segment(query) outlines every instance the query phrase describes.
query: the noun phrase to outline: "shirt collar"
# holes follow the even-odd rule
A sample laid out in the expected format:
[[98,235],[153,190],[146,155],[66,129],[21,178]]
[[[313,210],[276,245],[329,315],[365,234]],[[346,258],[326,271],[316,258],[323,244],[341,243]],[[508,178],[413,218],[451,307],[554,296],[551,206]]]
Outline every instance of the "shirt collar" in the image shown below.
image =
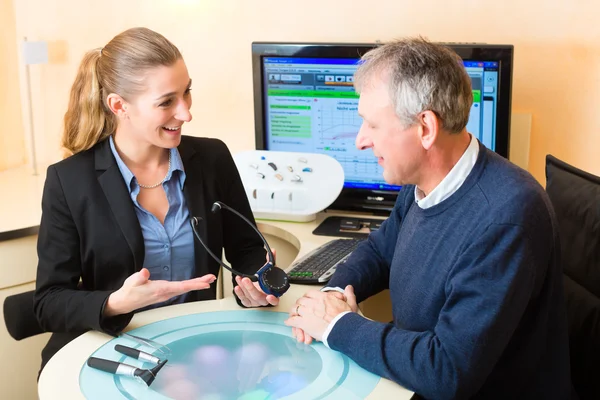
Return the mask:
[[425,196],[423,192],[419,188],[415,186],[415,200],[418,206],[423,209],[427,209],[440,203],[456,192],[464,182],[472,170],[478,158],[479,148],[478,140],[471,134],[471,140],[469,145],[459,160],[439,184],[433,189],[429,195]]
[[[138,184],[133,174],[121,158],[116,149],[116,148],[112,134],[109,138],[111,150],[128,189],[130,194],[132,193]],[[170,148],[171,166],[166,178],[165,182],[170,180],[174,171],[180,171],[178,178],[179,184],[183,191],[185,180],[185,173],[181,157],[177,148]]]

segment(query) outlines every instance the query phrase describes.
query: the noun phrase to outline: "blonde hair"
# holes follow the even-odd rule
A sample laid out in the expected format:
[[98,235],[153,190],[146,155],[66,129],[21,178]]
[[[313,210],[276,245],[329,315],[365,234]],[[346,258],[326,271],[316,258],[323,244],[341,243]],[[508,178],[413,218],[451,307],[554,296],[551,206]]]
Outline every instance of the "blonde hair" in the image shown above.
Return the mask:
[[178,48],[160,34],[146,28],[132,28],[121,33],[115,37],[103,48],[87,52],[81,62],[70,93],[69,105],[64,117],[64,129],[62,139],[62,145],[67,156],[89,149],[115,132],[118,120],[108,107],[107,96],[112,93],[118,94],[126,100],[144,90],[144,72],[154,67],[172,65],[182,57]]

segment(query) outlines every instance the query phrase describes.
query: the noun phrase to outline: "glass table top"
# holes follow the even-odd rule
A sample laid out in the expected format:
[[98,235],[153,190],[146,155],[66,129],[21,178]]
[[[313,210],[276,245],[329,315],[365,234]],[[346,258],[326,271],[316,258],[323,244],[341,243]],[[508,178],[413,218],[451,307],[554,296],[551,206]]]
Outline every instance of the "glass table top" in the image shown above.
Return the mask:
[[160,350],[141,344],[126,337],[115,338],[98,349],[92,356],[116,361],[140,368],[152,368],[156,364],[140,361],[117,352],[114,348],[116,344],[126,345],[152,354],[162,360],[166,358],[168,362],[157,374],[156,379],[148,386],[138,379],[104,372],[84,365],[81,370],[79,381],[82,392],[87,399],[234,399],[247,400],[270,399],[324,399],[328,398],[357,399],[365,398],[375,387],[379,381],[379,377],[363,369],[343,354],[329,349],[319,342],[308,345],[298,343],[291,337],[291,329],[282,322],[288,317],[287,313],[257,310],[243,310],[202,313],[172,318],[144,326],[127,333],[148,339],[165,346]]

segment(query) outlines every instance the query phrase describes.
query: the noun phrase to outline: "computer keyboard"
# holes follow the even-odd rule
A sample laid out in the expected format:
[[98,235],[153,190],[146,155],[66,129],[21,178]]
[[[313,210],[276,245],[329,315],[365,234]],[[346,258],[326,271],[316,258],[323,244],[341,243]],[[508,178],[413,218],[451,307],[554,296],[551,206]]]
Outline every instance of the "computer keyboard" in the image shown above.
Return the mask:
[[345,260],[364,239],[355,238],[351,239],[335,239],[320,246],[293,263],[292,268],[287,272],[291,283],[311,284],[322,284],[327,282],[331,277],[339,264]]

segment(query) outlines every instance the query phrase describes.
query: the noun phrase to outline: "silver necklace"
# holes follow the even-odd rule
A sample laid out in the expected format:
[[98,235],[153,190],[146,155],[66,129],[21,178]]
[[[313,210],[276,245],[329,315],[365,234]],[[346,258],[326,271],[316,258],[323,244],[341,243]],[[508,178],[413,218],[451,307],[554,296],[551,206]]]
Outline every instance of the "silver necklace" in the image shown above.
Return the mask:
[[169,154],[168,167],[167,172],[164,178],[159,182],[153,185],[144,185],[138,182],[138,184],[140,187],[141,188],[148,189],[152,189],[157,187],[163,184],[166,180],[169,174],[171,167],[171,152],[169,149]]

